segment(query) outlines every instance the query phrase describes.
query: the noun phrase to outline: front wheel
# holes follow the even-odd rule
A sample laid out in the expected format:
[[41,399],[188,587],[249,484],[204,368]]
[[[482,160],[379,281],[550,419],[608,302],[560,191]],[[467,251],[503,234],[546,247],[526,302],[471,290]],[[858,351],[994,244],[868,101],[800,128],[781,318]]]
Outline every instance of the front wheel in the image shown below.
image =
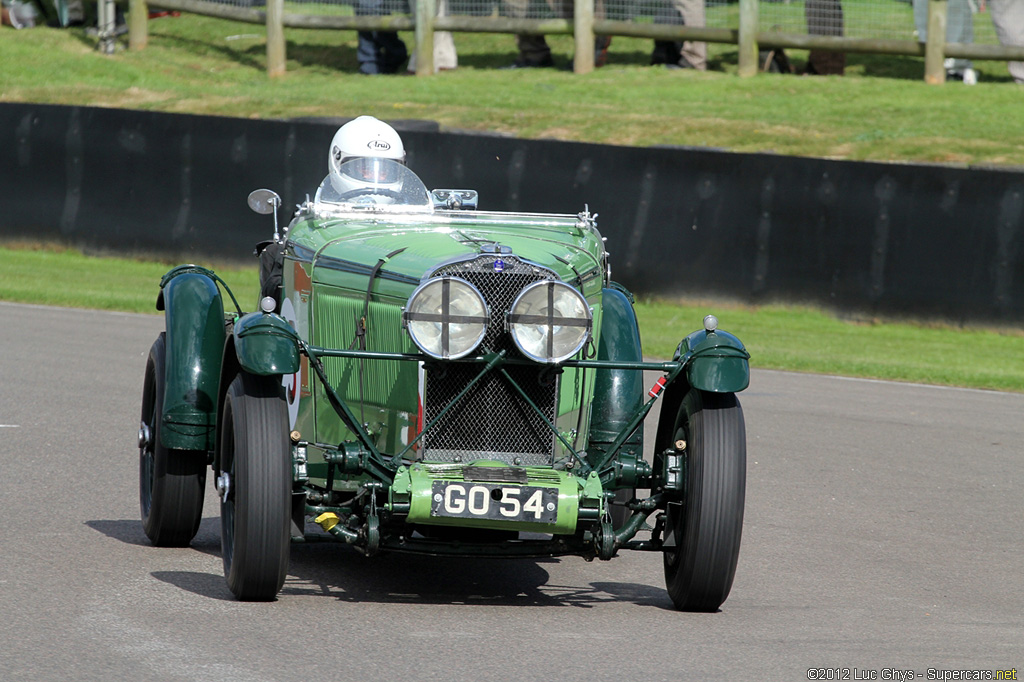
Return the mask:
[[166,335],[162,332],[151,347],[145,373],[139,436],[140,462],[139,470],[141,518],[144,532],[155,546],[179,547],[188,546],[198,530],[202,516],[206,475],[207,458],[205,451],[171,450],[163,446],[161,440],[161,426],[165,387]]
[[735,395],[711,393],[692,389],[685,397],[676,418],[674,434],[676,442],[685,441],[685,493],[682,502],[669,502],[666,517],[664,566],[668,593],[678,609],[688,611],[715,612],[725,600],[731,589],[738,560],[745,498],[746,458],[745,426],[741,407]]
[[291,470],[288,414],[279,379],[241,372],[228,387],[223,409],[218,490],[221,496],[222,554],[226,581],[231,592],[240,600],[265,601],[274,599],[283,585],[288,570],[292,503],[291,498]]

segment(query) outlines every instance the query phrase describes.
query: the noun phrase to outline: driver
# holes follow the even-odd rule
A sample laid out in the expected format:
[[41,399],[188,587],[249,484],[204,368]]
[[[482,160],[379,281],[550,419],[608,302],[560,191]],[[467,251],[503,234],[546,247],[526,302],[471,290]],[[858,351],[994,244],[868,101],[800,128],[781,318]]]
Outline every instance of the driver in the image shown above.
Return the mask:
[[317,192],[316,201],[337,201],[357,195],[362,189],[368,194],[381,189],[394,193],[400,191],[402,186],[399,167],[385,159],[405,165],[405,150],[400,136],[390,125],[371,116],[363,115],[340,127],[332,140],[328,162],[329,173]]

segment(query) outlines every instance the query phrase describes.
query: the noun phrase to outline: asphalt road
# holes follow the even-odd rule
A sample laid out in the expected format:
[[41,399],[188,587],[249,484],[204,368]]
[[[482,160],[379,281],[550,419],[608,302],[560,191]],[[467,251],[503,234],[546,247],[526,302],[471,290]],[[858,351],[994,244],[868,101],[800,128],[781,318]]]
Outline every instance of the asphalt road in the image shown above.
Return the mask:
[[892,678],[891,670],[926,671],[1024,669],[1024,396],[759,371],[742,397],[749,440],[748,496],[741,558],[732,594],[718,614],[675,613],[664,591],[660,556],[630,552],[608,563],[578,559],[495,561],[383,556],[368,559],[336,544],[293,547],[290,574],[278,601],[266,604],[235,603],[223,582],[216,503],[208,493],[205,519],[192,549],[157,549],[148,545],[138,519],[136,432],[145,356],[163,321],[159,317],[0,304],[0,680],[33,682],[136,679],[157,681],[426,680],[806,680],[810,668],[841,668],[819,679]]

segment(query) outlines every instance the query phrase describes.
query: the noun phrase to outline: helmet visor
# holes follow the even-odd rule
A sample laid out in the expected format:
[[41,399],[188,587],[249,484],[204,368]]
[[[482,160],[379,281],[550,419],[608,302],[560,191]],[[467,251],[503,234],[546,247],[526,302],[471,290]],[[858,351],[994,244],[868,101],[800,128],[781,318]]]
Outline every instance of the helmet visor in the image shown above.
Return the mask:
[[392,160],[372,157],[354,157],[346,160],[341,166],[340,171],[343,175],[347,175],[359,183],[376,184],[392,184],[399,180],[399,172],[402,167]]

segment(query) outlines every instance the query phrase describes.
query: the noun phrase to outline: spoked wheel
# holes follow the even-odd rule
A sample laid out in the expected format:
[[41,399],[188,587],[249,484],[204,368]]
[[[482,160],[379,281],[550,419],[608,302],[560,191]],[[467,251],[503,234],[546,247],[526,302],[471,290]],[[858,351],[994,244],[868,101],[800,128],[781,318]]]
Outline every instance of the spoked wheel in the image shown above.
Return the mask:
[[202,515],[206,475],[207,456],[204,451],[182,450],[170,450],[162,445],[160,435],[164,399],[166,346],[165,333],[161,333],[151,348],[145,374],[139,438],[140,460],[140,492],[141,516],[144,532],[154,545],[176,547],[187,546],[198,531]]
[[288,568],[292,503],[291,496],[292,477],[288,435],[289,425],[287,409],[279,378],[258,376],[242,372],[232,382],[225,397],[221,431],[219,491],[221,497],[222,551],[225,575],[229,589],[240,600],[266,601],[274,599],[284,582]]
[[675,422],[675,441],[685,441],[685,497],[681,502],[668,504],[665,537],[664,565],[668,593],[678,610],[713,612],[725,601],[731,589],[738,559],[744,508],[746,468],[745,427],[741,407],[734,394],[715,394],[691,389],[684,399]]

